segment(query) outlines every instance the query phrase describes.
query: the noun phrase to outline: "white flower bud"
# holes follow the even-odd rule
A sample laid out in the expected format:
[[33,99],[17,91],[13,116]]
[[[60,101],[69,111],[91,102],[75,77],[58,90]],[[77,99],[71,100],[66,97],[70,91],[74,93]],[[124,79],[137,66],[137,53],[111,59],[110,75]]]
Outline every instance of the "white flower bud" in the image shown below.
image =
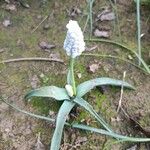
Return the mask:
[[64,42],[64,48],[66,51],[67,55],[72,57],[73,58],[77,57],[77,56],[81,55],[81,53],[85,50],[85,46],[84,37],[80,27],[79,26],[77,22],[77,21],[70,20],[68,24],[66,26],[68,30],[67,33],[66,38]]
[[73,95],[73,89],[71,85],[67,84],[66,86],[65,84],[65,88],[69,96],[72,97]]

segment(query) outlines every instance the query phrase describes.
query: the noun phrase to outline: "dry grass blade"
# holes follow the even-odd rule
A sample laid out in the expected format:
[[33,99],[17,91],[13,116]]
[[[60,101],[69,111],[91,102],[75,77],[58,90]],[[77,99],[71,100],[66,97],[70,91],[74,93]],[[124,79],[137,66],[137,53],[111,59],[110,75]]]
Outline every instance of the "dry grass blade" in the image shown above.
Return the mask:
[[[118,113],[121,107],[123,95],[123,84],[121,86],[121,90],[119,102],[117,110],[117,114]],[[123,82],[125,81],[126,71],[124,71],[123,76]]]

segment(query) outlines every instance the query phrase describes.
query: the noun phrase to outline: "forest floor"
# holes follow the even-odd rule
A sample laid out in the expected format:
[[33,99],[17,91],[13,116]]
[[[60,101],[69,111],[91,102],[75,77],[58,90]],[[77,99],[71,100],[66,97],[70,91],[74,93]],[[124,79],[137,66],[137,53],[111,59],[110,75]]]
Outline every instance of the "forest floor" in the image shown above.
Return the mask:
[[[86,50],[80,58],[77,59],[75,65],[75,77],[78,83],[97,77],[110,77],[123,80],[123,73],[126,72],[125,81],[135,86],[136,90],[128,90],[124,89],[122,101],[122,107],[128,115],[126,116],[121,109],[118,113],[117,109],[120,97],[120,88],[110,87],[103,86],[92,91],[85,97],[98,113],[101,113],[105,119],[112,127],[116,132],[125,135],[137,137],[150,137],[150,76],[144,71],[130,63],[120,60],[125,59],[135,64],[139,64],[136,56],[130,51],[117,45],[105,41],[105,40],[114,41],[123,44],[133,50],[137,49],[136,4],[131,0],[118,0],[115,4],[108,0],[95,0],[92,11],[93,17],[93,22],[91,27],[88,21],[86,25],[87,16],[89,12],[87,1],[71,0],[46,0],[17,2],[12,0],[9,4],[8,1],[0,1],[0,61],[11,59],[36,57],[48,58],[52,61],[30,60],[7,63],[0,63],[0,94],[9,102],[24,110],[47,116],[56,117],[57,111],[61,104],[49,99],[36,99],[26,104],[24,101],[24,95],[31,90],[46,85],[55,85],[60,87],[64,87],[66,83],[66,77],[69,57],[68,59],[63,48],[63,44],[66,34],[66,25],[70,19],[76,19],[84,32],[86,42]],[[55,125],[45,121],[32,118],[14,110],[4,103],[0,101],[0,150],[48,150],[54,130]],[[128,143],[130,142],[115,143],[116,140],[106,136],[101,135],[70,128],[65,128],[62,141],[61,150],[74,150],[78,149],[85,150],[150,150],[150,145],[147,143]],[[141,37],[142,47],[142,56],[146,63],[150,65],[150,10],[148,6],[141,6],[141,33],[144,35]],[[77,108],[78,111],[74,118],[76,122],[81,122],[87,124],[95,124],[95,120],[86,112],[79,108]],[[99,55],[111,55],[122,59],[109,58],[102,56],[83,55],[88,53]],[[90,33],[92,38],[100,39],[102,42],[89,41]]]

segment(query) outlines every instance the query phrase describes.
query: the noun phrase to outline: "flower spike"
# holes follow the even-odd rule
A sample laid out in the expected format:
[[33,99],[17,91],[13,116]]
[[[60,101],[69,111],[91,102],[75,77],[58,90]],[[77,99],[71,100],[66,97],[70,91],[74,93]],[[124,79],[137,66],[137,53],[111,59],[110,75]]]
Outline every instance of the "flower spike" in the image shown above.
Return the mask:
[[72,56],[70,57],[74,58],[82,54],[82,52],[85,50],[85,46],[84,37],[80,27],[79,26],[77,21],[70,20],[68,24],[66,26],[67,30],[68,29],[65,41],[64,42],[64,48],[68,56]]

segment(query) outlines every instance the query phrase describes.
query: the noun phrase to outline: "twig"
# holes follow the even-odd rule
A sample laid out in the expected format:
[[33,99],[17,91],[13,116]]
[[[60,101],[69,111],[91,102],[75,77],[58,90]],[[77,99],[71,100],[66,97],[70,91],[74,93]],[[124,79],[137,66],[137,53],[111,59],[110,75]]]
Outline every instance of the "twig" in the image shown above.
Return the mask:
[[39,28],[39,27],[49,16],[48,14],[47,16],[45,16],[43,20],[30,32],[33,33]]
[[[121,86],[121,90],[120,97],[118,105],[117,112],[118,113],[121,107],[123,95],[123,84]],[[126,71],[124,71],[123,76],[123,82],[125,81]]]
[[27,61],[46,61],[53,62],[51,61],[62,63],[60,64],[64,64],[64,61],[60,59],[53,59],[49,58],[35,57],[30,57],[28,58],[22,58],[10,59],[1,61],[0,64],[2,64],[14,62]]

